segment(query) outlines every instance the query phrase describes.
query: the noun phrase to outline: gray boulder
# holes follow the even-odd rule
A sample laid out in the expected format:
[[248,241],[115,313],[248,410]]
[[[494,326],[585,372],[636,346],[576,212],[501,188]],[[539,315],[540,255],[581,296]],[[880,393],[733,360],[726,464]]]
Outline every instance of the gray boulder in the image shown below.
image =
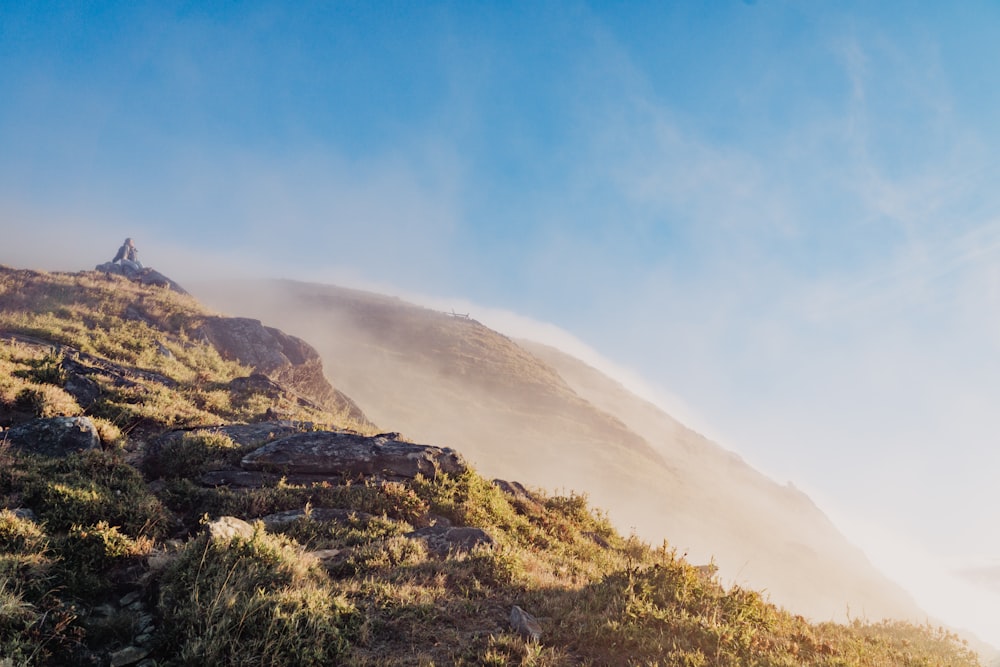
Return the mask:
[[422,528],[406,534],[407,538],[423,541],[429,551],[439,556],[446,556],[450,553],[457,552],[467,552],[480,545],[495,546],[495,541],[489,534],[480,528],[470,527],[454,527],[434,525]]
[[9,429],[4,435],[12,447],[19,450],[54,457],[63,457],[76,452],[93,449],[101,449],[101,441],[95,425],[88,417],[55,417],[51,418],[39,418]]
[[348,432],[317,431],[298,434],[268,443],[244,457],[240,466],[247,470],[276,471],[292,474],[352,476],[371,476],[412,479],[419,474],[432,477],[438,473],[459,474],[468,468],[462,456],[452,449],[404,442],[397,439],[398,434],[384,434],[370,437]]
[[207,523],[204,528],[211,540],[227,542],[237,537],[248,540],[253,537],[255,530],[251,524],[241,519],[230,516],[224,516]]
[[526,640],[532,642],[539,642],[541,635],[541,628],[537,619],[515,604],[511,609],[510,622],[511,628]]

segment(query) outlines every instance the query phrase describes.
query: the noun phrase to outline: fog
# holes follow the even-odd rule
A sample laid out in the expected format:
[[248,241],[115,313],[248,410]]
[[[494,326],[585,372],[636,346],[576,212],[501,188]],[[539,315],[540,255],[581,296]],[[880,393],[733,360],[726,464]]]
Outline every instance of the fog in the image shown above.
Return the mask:
[[[774,483],[728,452],[585,364],[555,349],[495,336],[474,322],[406,305],[397,299],[327,292],[323,287],[294,283],[198,283],[195,293],[222,311],[257,317],[311,342],[321,353],[330,382],[353,398],[380,428],[399,430],[412,439],[459,449],[486,477],[500,477],[557,492],[584,492],[626,534],[633,532],[655,545],[665,540],[696,564],[715,560],[722,581],[765,589],[774,601],[817,619],[902,617],[920,621],[927,619],[901,590],[880,579],[860,552],[846,543],[819,510],[796,489]],[[544,333],[586,354],[580,343],[553,328],[533,324],[534,334]]]

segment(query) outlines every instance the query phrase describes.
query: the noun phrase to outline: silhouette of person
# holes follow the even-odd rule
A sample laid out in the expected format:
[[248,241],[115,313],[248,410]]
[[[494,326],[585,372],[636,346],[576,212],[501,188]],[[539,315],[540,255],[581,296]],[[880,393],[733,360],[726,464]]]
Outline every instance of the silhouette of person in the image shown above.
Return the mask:
[[137,258],[138,252],[131,238],[126,238],[122,246],[120,247],[111,263],[120,263],[123,269],[130,270],[136,272],[141,271],[143,267]]

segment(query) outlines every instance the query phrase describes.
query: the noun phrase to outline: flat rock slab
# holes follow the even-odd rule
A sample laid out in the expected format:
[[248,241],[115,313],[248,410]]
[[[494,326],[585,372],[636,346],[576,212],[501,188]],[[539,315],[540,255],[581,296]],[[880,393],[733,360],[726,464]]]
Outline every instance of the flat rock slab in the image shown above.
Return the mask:
[[73,453],[91,449],[101,449],[101,442],[96,427],[88,417],[55,417],[35,419],[19,426],[11,428],[4,433],[7,441],[15,449],[53,457],[63,457]]
[[262,471],[279,471],[289,474],[360,476],[375,476],[391,478],[414,478],[418,473],[431,478],[438,473],[459,474],[465,471],[467,466],[460,454],[453,449],[408,443],[396,439],[396,434],[386,434],[370,437],[347,432],[318,431],[298,434],[268,443],[243,458],[240,466],[247,470]]
[[495,540],[486,532],[479,528],[467,527],[430,526],[406,534],[406,538],[422,540],[426,545],[428,550],[439,556],[445,556],[453,552],[467,552],[480,545],[495,546]]

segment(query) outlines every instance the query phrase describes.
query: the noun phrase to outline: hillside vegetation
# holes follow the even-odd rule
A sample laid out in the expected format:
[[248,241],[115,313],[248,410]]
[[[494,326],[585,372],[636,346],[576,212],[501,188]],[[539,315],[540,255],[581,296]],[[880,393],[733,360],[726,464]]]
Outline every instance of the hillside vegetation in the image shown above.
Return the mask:
[[[578,493],[556,495],[488,481],[472,470],[397,478],[351,475],[308,481],[278,475],[260,486],[205,482],[207,474],[223,471],[288,431],[374,435],[376,428],[354,411],[332,412],[295,388],[259,379],[254,369],[224,355],[198,332],[209,313],[190,297],[97,274],[49,274],[0,268],[0,423],[6,435],[40,417],[87,416],[98,426],[100,448],[51,457],[4,442],[0,454],[0,665],[830,665],[977,665],[975,654],[944,630],[895,622],[811,623],[772,604],[760,592],[720,584],[711,566],[693,567],[667,543],[651,545],[620,533]],[[477,545],[441,545],[418,536],[432,528],[481,528]],[[539,636],[510,627],[514,605],[534,616]],[[250,521],[251,526],[225,533],[215,519],[228,516]],[[237,422],[261,437],[237,437]]]
[[721,581],[766,591],[780,605],[813,619],[847,621],[850,617],[925,620],[926,616],[908,594],[878,571],[803,492],[762,475],[738,456],[687,427],[578,359],[544,346],[511,339],[468,317],[456,316],[371,292],[290,281],[238,281],[197,286],[197,291],[228,311],[260,317],[310,341],[322,355],[327,374],[374,420],[420,441],[459,449],[485,476],[512,479],[540,488],[586,490],[593,503],[606,510],[616,528],[656,544],[664,536],[693,562],[715,561]]

